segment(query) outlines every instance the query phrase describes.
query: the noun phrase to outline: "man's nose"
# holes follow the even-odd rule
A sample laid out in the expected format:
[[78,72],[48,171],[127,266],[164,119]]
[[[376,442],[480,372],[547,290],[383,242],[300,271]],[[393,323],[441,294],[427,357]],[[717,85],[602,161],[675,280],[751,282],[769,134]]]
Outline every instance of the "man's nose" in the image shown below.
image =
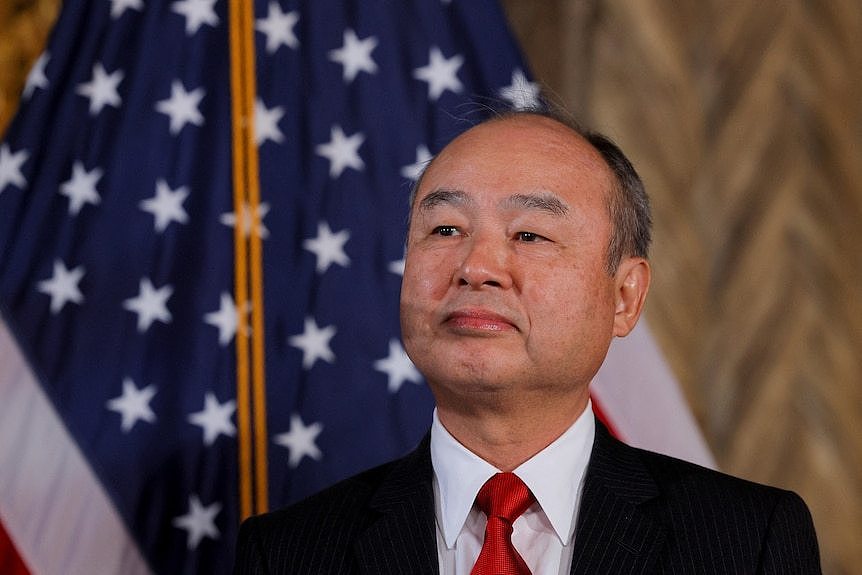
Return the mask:
[[507,247],[504,241],[498,241],[473,237],[465,246],[465,252],[455,278],[459,286],[468,286],[474,289],[485,287],[509,288],[512,284],[512,279]]

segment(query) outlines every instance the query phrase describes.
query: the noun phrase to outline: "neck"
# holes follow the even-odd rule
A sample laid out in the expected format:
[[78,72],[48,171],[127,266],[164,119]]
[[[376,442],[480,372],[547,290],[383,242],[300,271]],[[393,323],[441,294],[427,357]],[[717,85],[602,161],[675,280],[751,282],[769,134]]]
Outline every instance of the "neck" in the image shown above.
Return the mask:
[[511,471],[538,453],[559,437],[573,424],[586,408],[589,397],[588,389],[571,397],[553,399],[543,398],[537,402],[526,401],[522,398],[513,404],[497,401],[490,405],[477,405],[465,400],[449,402],[438,400],[437,411],[441,423],[454,438],[472,452],[502,471]]

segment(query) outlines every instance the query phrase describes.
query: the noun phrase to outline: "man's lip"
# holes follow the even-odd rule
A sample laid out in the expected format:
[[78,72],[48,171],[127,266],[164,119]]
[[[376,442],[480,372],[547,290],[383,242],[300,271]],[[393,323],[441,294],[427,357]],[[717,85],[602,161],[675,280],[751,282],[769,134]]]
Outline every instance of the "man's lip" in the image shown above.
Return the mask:
[[502,331],[517,330],[518,328],[514,321],[503,315],[486,309],[478,308],[461,308],[450,313],[446,316],[445,323],[456,328],[469,330]]

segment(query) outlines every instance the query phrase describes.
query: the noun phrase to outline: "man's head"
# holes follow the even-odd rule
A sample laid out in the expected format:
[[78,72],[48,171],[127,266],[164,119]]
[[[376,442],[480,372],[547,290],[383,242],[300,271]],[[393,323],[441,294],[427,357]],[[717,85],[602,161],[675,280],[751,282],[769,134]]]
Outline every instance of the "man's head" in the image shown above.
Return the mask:
[[[476,126],[455,139],[431,162],[419,182],[412,205],[401,303],[402,331],[408,354],[430,383],[439,405],[473,398],[492,401],[512,392],[535,400],[587,394],[587,386],[603,360],[612,337],[626,335],[638,320],[649,283],[649,267],[645,259],[649,236],[649,211],[642,185],[625,157],[605,138],[583,133],[557,120],[537,114],[509,114]],[[632,187],[641,197],[633,202],[627,199]]]

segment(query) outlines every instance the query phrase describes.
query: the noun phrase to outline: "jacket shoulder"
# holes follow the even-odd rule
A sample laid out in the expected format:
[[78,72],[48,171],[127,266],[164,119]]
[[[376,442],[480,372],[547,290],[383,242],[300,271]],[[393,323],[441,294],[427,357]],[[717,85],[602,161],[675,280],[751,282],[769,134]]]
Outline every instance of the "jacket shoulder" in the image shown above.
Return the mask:
[[659,495],[644,504],[666,527],[672,556],[681,564],[696,556],[697,561],[721,573],[744,572],[743,565],[758,565],[762,573],[820,573],[818,545],[811,515],[804,501],[794,492],[754,482],[675,458],[623,445],[623,450],[641,463],[655,482]]
[[238,537],[234,574],[271,573],[312,574],[343,574],[355,572],[357,564],[356,554],[369,534],[378,532],[390,524],[383,519],[390,516],[393,509],[400,510],[409,505],[418,514],[433,508],[432,474],[427,435],[417,449],[404,457],[357,474],[299,502],[279,510],[249,518],[242,523]]
[[348,558],[345,553],[350,547],[343,544],[353,539],[372,519],[368,506],[379,485],[389,474],[395,463],[390,462],[353,476],[288,507],[248,518],[241,525],[238,539],[234,574],[281,572],[347,573]]
[[637,499],[660,495],[660,499],[673,499],[677,496],[716,499],[729,504],[759,501],[767,507],[790,492],[737,477],[677,458],[628,445],[611,436],[605,427],[599,424],[596,430],[596,439],[591,461],[591,469],[602,481],[621,493],[627,490],[638,490]]
[[397,463],[393,461],[367,470],[343,480],[315,494],[284,508],[251,518],[258,522],[261,528],[278,528],[284,524],[295,525],[296,522],[305,518],[310,521],[323,521],[332,512],[342,517],[358,509],[365,509],[381,484],[389,475]]
[[776,504],[783,499],[801,499],[793,492],[748,480],[673,457],[636,448],[628,447],[645,467],[656,482],[664,498],[687,497],[696,496],[699,501],[713,500],[727,510],[748,508],[754,511],[761,511],[768,516]]

